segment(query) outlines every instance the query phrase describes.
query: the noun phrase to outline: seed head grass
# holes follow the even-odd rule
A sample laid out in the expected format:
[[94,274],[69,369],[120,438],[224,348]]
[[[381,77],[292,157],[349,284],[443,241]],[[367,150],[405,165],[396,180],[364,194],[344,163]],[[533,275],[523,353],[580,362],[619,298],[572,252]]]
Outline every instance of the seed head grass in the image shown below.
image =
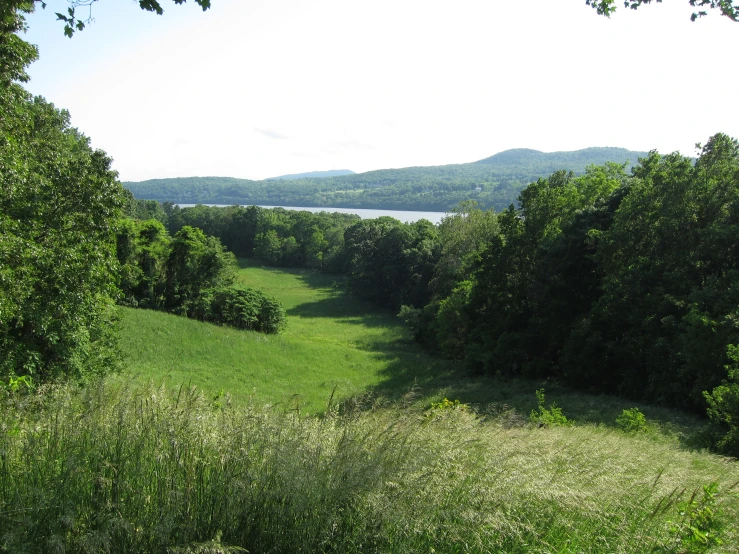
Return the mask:
[[670,552],[686,552],[686,529],[695,522],[688,505],[702,509],[703,487],[716,482],[708,526],[716,541],[703,550],[731,553],[738,543],[737,464],[731,460],[601,426],[539,427],[527,424],[509,425],[510,418],[483,417],[468,409],[439,410],[432,418],[399,403],[380,405],[359,401],[328,406],[321,417],[230,402],[227,396],[217,402],[194,387],[169,390],[164,385],[128,386],[103,381],[81,390],[68,386],[44,390],[33,396],[5,396],[0,417],[0,550],[7,552],[228,552],[242,548],[250,552]]

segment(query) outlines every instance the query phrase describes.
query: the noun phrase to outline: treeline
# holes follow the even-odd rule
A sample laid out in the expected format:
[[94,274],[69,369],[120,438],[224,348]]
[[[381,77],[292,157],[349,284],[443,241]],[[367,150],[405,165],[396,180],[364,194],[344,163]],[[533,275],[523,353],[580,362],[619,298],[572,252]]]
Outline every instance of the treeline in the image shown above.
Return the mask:
[[493,208],[499,212],[516,201],[517,195],[526,184],[566,167],[578,174],[583,173],[588,165],[602,164],[607,161],[635,163],[646,152],[634,152],[618,148],[590,148],[572,152],[545,153],[526,149],[509,150],[475,163],[428,167],[378,170],[359,174],[309,179],[252,181],[241,179],[213,177],[195,177],[151,180],[138,183],[128,182],[124,184],[137,198],[187,204],[267,205],[443,211],[449,211],[461,202],[473,199],[483,208]]
[[497,214],[468,202],[437,226],[423,220],[409,225],[387,217],[364,221],[340,214],[320,214],[254,207],[163,209],[172,230],[183,224],[202,226],[231,244],[239,254],[256,256],[267,263],[314,268],[346,275],[350,291],[401,313],[418,340],[442,356],[462,359],[482,373],[558,379],[576,387],[704,412],[707,400],[714,419],[726,422],[732,401],[739,406],[739,388],[730,377],[739,373],[732,345],[739,344],[739,179],[739,142],[721,133],[710,139],[697,161],[675,154],[662,156],[653,151],[628,173],[624,163],[590,167],[583,176],[560,170],[531,184],[520,193],[517,204]]
[[171,238],[162,224],[156,220],[145,221],[126,219],[119,223],[116,240],[116,248],[120,271],[121,305],[161,310],[232,327],[269,333],[279,332],[286,324],[285,310],[277,300],[255,289],[235,284],[236,261],[233,254],[225,250],[217,238],[205,235],[202,230],[185,225]]
[[126,209],[129,215],[136,214],[137,219],[151,219],[163,223],[171,234],[175,234],[187,226],[199,228],[210,236],[216,237],[230,252],[240,257],[255,256],[269,264],[278,266],[315,268],[330,273],[344,273],[344,233],[347,228],[361,220],[357,215],[325,212],[315,213],[278,208],[268,209],[255,206],[234,206],[223,208],[200,205],[182,209],[170,203],[161,204],[155,201],[144,201],[130,199]]
[[462,357],[483,372],[536,377],[557,377],[575,386],[697,410],[705,410],[703,391],[711,391],[726,377],[727,347],[739,341],[739,252],[736,237],[739,209],[739,145],[724,134],[712,137],[696,163],[676,154],[662,156],[652,152],[627,176],[621,167],[611,164],[576,178],[562,171],[528,186],[519,197],[520,208],[510,207],[496,217],[498,229],[482,247],[467,257],[450,293],[435,294],[431,302],[414,313],[417,338],[449,355]]

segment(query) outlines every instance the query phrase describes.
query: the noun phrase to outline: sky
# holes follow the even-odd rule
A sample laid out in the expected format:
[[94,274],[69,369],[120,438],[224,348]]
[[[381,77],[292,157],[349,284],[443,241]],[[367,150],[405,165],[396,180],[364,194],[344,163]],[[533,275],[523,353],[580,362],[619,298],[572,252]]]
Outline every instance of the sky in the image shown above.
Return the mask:
[[633,10],[621,8],[608,20],[578,0],[214,0],[205,13],[192,0],[182,6],[163,0],[164,16],[143,12],[134,0],[101,0],[92,6],[93,23],[69,40],[53,12],[66,11],[66,0],[47,0],[48,7],[29,16],[25,39],[39,46],[40,59],[30,67],[28,89],[70,112],[72,123],[112,157],[121,181],[190,176],[223,176],[257,179],[307,171],[349,169],[353,171],[472,162],[511,148],[531,148],[548,152],[607,146],[695,155],[695,144],[720,131],[739,138],[739,111],[733,108],[739,84],[734,54],[739,41],[739,25],[714,12],[692,24],[688,0],[668,0]]

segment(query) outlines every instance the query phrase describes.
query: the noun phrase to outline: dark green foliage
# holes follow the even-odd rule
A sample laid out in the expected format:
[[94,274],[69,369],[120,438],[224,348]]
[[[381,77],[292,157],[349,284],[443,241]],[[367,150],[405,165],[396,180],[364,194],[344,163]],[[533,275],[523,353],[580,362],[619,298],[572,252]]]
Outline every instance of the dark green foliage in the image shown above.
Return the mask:
[[128,219],[120,222],[117,237],[117,249],[121,277],[120,286],[123,293],[121,304],[163,310],[222,325],[274,334],[284,328],[286,320],[285,310],[279,302],[255,289],[233,286],[236,263],[233,255],[225,250],[217,238],[205,235],[202,230],[185,225],[171,238],[162,224],[157,220],[137,221]]
[[[471,366],[488,373],[561,378],[575,386],[704,411],[704,391],[713,391],[723,380],[727,345],[739,342],[739,249],[739,148],[735,140],[720,134],[711,138],[697,161],[677,155],[648,154],[627,176],[624,163],[589,167],[583,176],[561,170],[522,189],[518,208],[512,205],[498,215],[467,203],[436,227],[424,221],[409,225],[390,218],[356,221],[333,215],[250,208],[256,256],[273,264],[346,272],[349,289],[377,304],[400,311],[416,339],[445,356],[464,359]],[[241,209],[198,208],[170,211],[170,221],[188,221],[196,217],[216,228],[227,212]],[[226,234],[233,224],[228,222],[219,232]]]
[[137,200],[129,190],[124,189],[124,193],[125,203],[123,209],[124,215],[130,218],[138,220],[147,220],[154,219],[166,225],[168,220],[168,215],[161,203],[153,200]]
[[271,265],[294,267],[309,267],[332,273],[343,272],[344,259],[343,254],[344,230],[359,219],[357,215],[323,212],[315,214],[309,212],[288,210],[280,208],[266,209],[255,206],[244,207],[234,206],[225,208],[211,207],[200,205],[183,209],[164,203],[163,208],[168,214],[168,227],[173,234],[186,225],[201,228],[205,233],[219,238],[225,247],[239,256],[254,256]]
[[166,264],[166,309],[175,312],[186,311],[186,306],[197,299],[201,291],[205,289],[231,285],[234,281],[235,258],[232,254],[225,251],[217,238],[205,235],[201,229],[185,226],[174,235],[169,246],[169,253]]
[[589,148],[580,151],[547,153],[529,150],[510,150],[476,163],[442,166],[379,170],[360,174],[313,179],[251,181],[224,177],[197,177],[151,180],[138,183],[123,183],[136,197],[181,203],[252,204],[287,206],[319,206],[410,210],[451,211],[461,202],[474,200],[483,208],[492,208],[501,211],[514,201],[526,184],[566,167],[577,174],[585,173],[587,166],[610,161],[633,164],[646,152],[634,152],[617,148]]
[[260,291],[251,288],[236,286],[202,290],[196,301],[192,302],[188,310],[188,314],[196,319],[241,329],[257,331],[267,333],[277,333],[284,329],[286,322],[286,313],[281,304],[275,299],[265,295]]
[[34,3],[11,1],[0,5],[0,353],[0,375],[32,375],[37,382],[64,376],[78,378],[110,369],[114,363],[114,317],[111,297],[115,296],[115,248],[113,227],[122,206],[122,190],[110,168],[111,160],[101,151],[92,149],[87,138],[70,126],[68,113],[57,109],[40,97],[32,98],[17,83],[26,79],[23,67],[36,58],[36,49],[19,38],[16,33],[24,27],[20,11],[31,11]]
[[511,207],[496,216],[494,229],[461,260],[452,255],[454,241],[465,234],[443,233],[430,303],[403,312],[418,339],[450,357],[462,357],[472,366],[491,373],[563,378],[575,386],[704,411],[704,391],[713,391],[725,377],[727,345],[739,342],[739,241],[739,143],[721,133],[711,138],[696,162],[676,154],[661,156],[655,152],[642,159],[629,178],[620,164],[592,167],[581,177],[559,171],[526,187],[519,196],[520,208]]
[[420,308],[430,300],[429,283],[433,275],[434,266],[438,257],[438,231],[430,222],[423,220],[410,224],[404,224],[388,216],[372,220],[363,220],[349,227],[345,234],[345,255],[349,287],[357,294],[379,305],[399,310],[402,304]]
[[120,266],[120,286],[123,296],[121,303],[131,306],[154,309],[163,309],[166,303],[165,296],[166,276],[170,239],[162,224],[156,220],[136,221],[127,219],[120,222],[117,237],[117,253]]
[[708,405],[708,414],[711,420],[725,427],[725,434],[718,441],[719,448],[732,455],[739,456],[739,345],[728,345],[727,356],[731,362],[726,367],[728,378],[710,392],[703,393]]
[[739,338],[737,319],[739,263],[736,236],[739,213],[739,149],[736,141],[724,135],[716,135],[708,142],[696,164],[677,155],[663,156],[652,153],[634,172],[635,178],[615,213],[611,227],[599,236],[599,247],[595,258],[604,273],[600,295],[587,315],[577,322],[565,349],[564,363],[581,377],[593,373],[592,366],[598,360],[600,378],[594,385],[602,384],[632,396],[703,409],[703,391],[713,389],[723,377],[727,344],[735,344]]
[[282,244],[275,230],[269,230],[256,236],[254,253],[257,258],[271,265],[278,265],[282,260]]

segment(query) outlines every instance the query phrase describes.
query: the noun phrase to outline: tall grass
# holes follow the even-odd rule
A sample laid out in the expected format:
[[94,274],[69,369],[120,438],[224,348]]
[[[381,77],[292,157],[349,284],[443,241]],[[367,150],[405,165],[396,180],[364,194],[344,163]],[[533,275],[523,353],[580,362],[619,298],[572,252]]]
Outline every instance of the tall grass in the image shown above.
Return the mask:
[[[470,410],[438,410],[426,415],[400,405],[328,408],[323,418],[230,404],[227,398],[211,398],[189,388],[129,387],[101,383],[83,390],[61,387],[31,397],[6,397],[0,415],[0,551],[36,553],[157,552],[226,552],[239,546],[250,552],[618,552],[685,552],[691,539],[686,530],[696,509],[711,508],[710,536],[721,529],[723,545],[713,544],[714,551],[730,551],[739,540],[735,523],[739,515],[735,484],[739,477],[735,462],[598,427],[532,428],[507,412],[494,420],[478,417]],[[717,481],[719,495],[707,499],[701,486]]]

